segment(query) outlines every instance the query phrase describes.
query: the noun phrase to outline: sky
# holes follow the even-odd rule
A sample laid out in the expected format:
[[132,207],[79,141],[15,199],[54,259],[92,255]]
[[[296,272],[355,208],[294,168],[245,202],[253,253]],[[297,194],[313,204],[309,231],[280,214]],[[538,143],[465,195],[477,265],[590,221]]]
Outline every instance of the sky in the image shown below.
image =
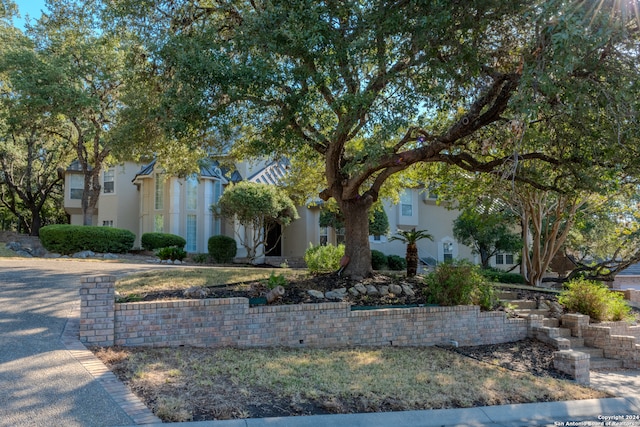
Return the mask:
[[22,29],[24,28],[24,21],[27,13],[32,21],[39,18],[41,15],[41,10],[45,9],[45,0],[14,0],[18,7],[21,17],[14,20],[15,26]]

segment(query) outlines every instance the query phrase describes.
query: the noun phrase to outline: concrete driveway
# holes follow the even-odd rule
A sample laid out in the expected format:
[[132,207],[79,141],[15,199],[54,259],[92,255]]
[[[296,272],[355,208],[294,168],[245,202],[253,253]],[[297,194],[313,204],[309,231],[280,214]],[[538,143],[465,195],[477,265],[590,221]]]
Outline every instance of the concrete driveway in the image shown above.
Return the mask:
[[14,258],[0,258],[0,426],[114,426],[134,424],[135,420],[127,414],[90,372],[72,353],[62,339],[68,317],[76,314],[79,307],[79,277],[90,274],[111,274],[120,275],[145,269],[158,268],[158,265],[128,264],[86,261]]

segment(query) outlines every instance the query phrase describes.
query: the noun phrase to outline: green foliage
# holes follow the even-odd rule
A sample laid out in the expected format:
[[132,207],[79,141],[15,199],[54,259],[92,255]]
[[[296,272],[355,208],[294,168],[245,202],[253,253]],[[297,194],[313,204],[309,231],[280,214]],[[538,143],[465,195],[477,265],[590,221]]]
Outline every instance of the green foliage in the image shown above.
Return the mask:
[[488,202],[483,204],[466,209],[454,220],[453,227],[454,236],[459,242],[472,248],[473,252],[480,255],[482,267],[488,269],[490,258],[499,252],[513,253],[519,251],[522,245],[520,236],[510,230],[516,224],[513,216],[506,213],[492,202]]
[[566,284],[566,289],[559,295],[558,300],[567,310],[587,315],[593,320],[598,321],[616,321],[628,319],[631,313],[631,307],[625,302],[624,297],[621,293],[609,290],[608,287],[601,283],[580,278],[571,281]]
[[209,255],[204,253],[203,253],[192,254],[191,258],[195,264],[205,264],[209,262]]
[[217,235],[215,236],[211,236],[208,241],[208,251],[210,256],[218,263],[231,263],[237,254],[237,246],[236,241],[232,237],[221,235]]
[[370,217],[369,222],[369,234],[376,236],[383,236],[389,234],[389,223],[387,215],[384,209],[380,207],[381,208],[374,209]]
[[51,225],[40,228],[40,239],[44,247],[49,251],[65,254],[70,254],[81,251],[88,250],[103,253],[126,253],[131,249],[135,240],[135,235],[131,232],[127,230],[108,227],[64,225]]
[[337,271],[340,267],[340,262],[345,253],[345,246],[341,244],[337,246],[331,245],[321,245],[315,246],[311,243],[304,256],[304,260],[310,272],[314,274],[333,272]]
[[288,281],[284,275],[285,274],[280,274],[276,275],[272,270],[270,277],[262,282],[266,283],[265,284],[269,289],[273,289],[277,287],[278,286],[286,287],[288,283]]
[[521,274],[517,273],[513,273],[507,272],[494,268],[490,268],[488,269],[482,269],[481,274],[489,280],[493,282],[504,283],[518,284],[522,284],[527,283],[525,279]]
[[383,253],[381,251],[375,250],[371,250],[371,262],[373,270],[382,270],[387,268],[387,256]]
[[168,233],[144,233],[141,237],[141,244],[144,249],[152,251],[156,249],[174,246],[182,248],[186,245],[186,241],[183,237],[176,235]]
[[425,279],[427,299],[429,303],[435,303],[443,306],[466,305],[472,304],[476,305],[480,305],[482,309],[488,310],[494,308],[497,301],[493,288],[482,275],[478,266],[473,265],[466,261],[455,261],[438,265],[435,270],[427,275]]
[[183,261],[187,254],[185,250],[179,247],[173,246],[169,247],[160,248],[155,251],[156,256],[162,260],[170,260],[174,261],[176,260]]
[[408,245],[415,245],[419,240],[426,239],[433,240],[433,236],[425,230],[417,230],[414,228],[411,230],[397,230],[397,235],[392,236],[388,239],[391,241],[397,240],[402,242]]
[[406,269],[407,264],[406,259],[400,256],[396,255],[390,255],[388,256],[387,257],[387,264],[390,270],[396,271],[400,271]]

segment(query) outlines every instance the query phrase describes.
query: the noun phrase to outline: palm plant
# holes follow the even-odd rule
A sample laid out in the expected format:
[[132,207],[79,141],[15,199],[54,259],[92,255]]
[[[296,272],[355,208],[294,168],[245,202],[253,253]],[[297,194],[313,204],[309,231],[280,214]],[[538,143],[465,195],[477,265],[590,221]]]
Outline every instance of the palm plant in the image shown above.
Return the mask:
[[411,231],[403,230],[397,230],[397,236],[392,236],[389,240],[397,240],[401,241],[407,245],[406,250],[407,277],[413,277],[417,274],[418,258],[417,241],[424,239],[428,239],[433,240],[433,236],[425,230],[416,230],[414,227]]

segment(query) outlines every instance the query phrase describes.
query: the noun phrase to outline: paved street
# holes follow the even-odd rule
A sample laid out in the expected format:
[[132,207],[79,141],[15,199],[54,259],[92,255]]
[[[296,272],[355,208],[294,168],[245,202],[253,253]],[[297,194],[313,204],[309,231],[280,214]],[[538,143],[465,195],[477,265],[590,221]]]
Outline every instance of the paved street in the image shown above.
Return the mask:
[[78,290],[80,277],[89,274],[122,274],[137,270],[158,267],[141,264],[126,264],[84,261],[11,258],[0,258],[0,427],[31,426],[114,426],[132,424],[132,420],[85,368],[67,350],[61,338],[68,317],[79,304]]

